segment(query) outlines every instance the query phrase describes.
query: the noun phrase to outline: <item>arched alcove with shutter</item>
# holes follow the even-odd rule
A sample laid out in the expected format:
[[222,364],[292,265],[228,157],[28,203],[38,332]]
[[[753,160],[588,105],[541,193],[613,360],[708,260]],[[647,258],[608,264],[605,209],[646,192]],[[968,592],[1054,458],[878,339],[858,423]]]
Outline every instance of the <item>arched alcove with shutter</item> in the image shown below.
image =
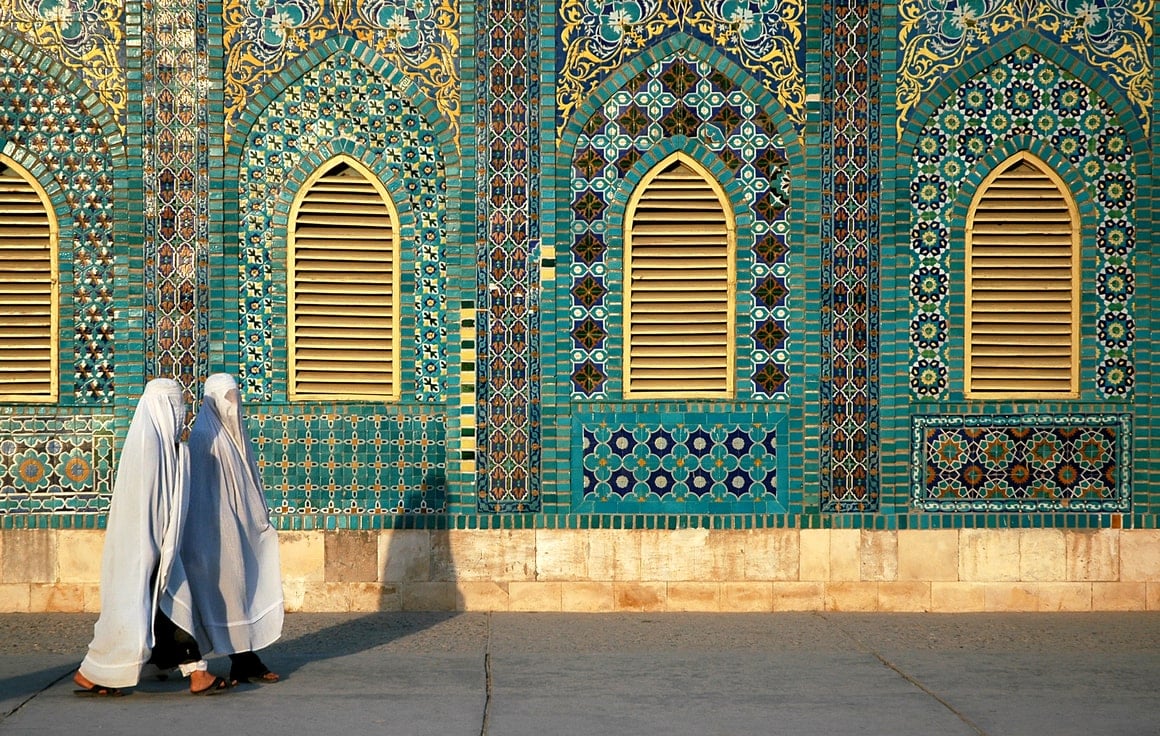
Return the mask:
[[30,173],[10,158],[0,155],[0,401],[39,403],[55,402],[58,398],[57,342],[56,337],[59,308],[57,257],[58,241],[58,224],[47,193]]
[[400,395],[399,375],[400,243],[397,209],[383,185],[364,165],[346,155],[328,161],[305,181],[291,211],[288,243],[290,372],[289,395],[290,400],[397,400]]
[[626,214],[625,259],[625,373],[624,390],[626,398],[733,398],[735,391],[735,265],[736,231],[732,209],[719,183],[697,162],[681,152],[665,158],[644,177],[631,197]]
[[1074,398],[1079,396],[1080,222],[1077,206],[1066,184],[1047,164],[1028,152],[1020,152],[1002,163],[982,181],[971,204],[966,231],[965,318],[966,397],[970,398]]

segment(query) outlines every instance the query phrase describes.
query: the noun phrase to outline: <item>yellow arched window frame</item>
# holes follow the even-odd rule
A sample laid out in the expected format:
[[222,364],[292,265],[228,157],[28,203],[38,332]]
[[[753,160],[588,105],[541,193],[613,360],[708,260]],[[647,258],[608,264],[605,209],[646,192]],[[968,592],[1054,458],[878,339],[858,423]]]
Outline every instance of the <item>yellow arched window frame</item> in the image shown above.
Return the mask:
[[624,339],[625,343],[624,397],[628,398],[734,398],[736,382],[735,358],[736,224],[734,212],[722,187],[702,164],[680,151],[663,159],[645,175],[630,198],[625,219]]
[[382,183],[362,162],[341,154],[320,166],[304,183],[292,205],[288,238],[288,301],[289,399],[294,400],[398,400],[400,396],[400,243],[398,210]]
[[59,306],[59,281],[58,266],[59,226],[48,194],[31,173],[8,156],[0,153],[0,402],[55,403],[59,396],[58,344]]
[[1043,161],[1025,150],[1003,161],[981,183],[973,199],[967,219],[965,277],[965,393],[968,398],[999,399],[1075,398],[1079,397],[1081,287],[1080,218],[1074,197],[1061,177]]

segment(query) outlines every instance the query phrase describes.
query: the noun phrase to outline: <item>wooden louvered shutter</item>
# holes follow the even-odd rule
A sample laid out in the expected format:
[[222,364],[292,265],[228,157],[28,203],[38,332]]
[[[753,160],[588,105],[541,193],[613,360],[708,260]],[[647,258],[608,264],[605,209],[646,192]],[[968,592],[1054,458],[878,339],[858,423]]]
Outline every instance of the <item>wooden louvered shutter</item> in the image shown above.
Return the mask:
[[730,398],[734,392],[733,347],[734,317],[734,224],[728,203],[719,186],[692,160],[678,153],[661,164],[643,180],[630,202],[627,214],[625,326],[625,396]]
[[397,378],[398,346],[399,237],[397,213],[385,189],[367,169],[352,159],[340,157],[308,179],[292,212],[290,259],[291,358],[290,399],[398,399],[400,391]]
[[1078,397],[1079,351],[1079,219],[1076,205],[1063,181],[1046,164],[1027,153],[1018,154],[1005,162],[982,182],[968,217],[966,285],[966,392],[969,397]]
[[0,157],[0,401],[52,402],[57,400],[57,351],[55,333],[58,307],[56,261],[57,224],[47,196],[28,173],[9,160]]

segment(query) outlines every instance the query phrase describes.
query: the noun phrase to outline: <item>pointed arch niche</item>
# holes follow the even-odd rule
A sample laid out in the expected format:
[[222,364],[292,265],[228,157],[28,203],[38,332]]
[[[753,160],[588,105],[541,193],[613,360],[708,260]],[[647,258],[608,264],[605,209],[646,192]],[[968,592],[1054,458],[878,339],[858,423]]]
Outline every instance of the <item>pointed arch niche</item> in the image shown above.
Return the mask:
[[679,151],[662,160],[641,181],[629,201],[625,222],[625,377],[625,398],[734,398],[736,385],[735,354],[736,225],[733,211],[721,186],[702,165]]
[[296,400],[352,399],[395,401],[400,397],[399,365],[400,311],[400,243],[398,210],[381,181],[367,168],[351,156],[339,155],[320,166],[303,184],[291,208],[288,244],[289,399]]
[[967,398],[1075,398],[1079,396],[1080,352],[1080,217],[1075,200],[1064,181],[1048,164],[1025,150],[1004,160],[982,181],[969,207],[966,232],[965,285],[965,389]]
[[58,272],[58,223],[47,193],[31,174],[9,157],[0,153],[0,401],[55,402],[58,398],[58,342],[56,338],[59,315]]

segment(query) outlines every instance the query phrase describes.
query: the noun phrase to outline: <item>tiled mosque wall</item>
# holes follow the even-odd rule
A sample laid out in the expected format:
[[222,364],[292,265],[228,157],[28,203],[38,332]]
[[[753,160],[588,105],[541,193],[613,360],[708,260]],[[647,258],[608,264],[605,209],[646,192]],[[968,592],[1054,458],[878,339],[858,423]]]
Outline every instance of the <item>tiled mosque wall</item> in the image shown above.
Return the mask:
[[[178,377],[195,407],[201,380],[215,370],[235,371],[242,383],[275,522],[284,532],[288,580],[300,607],[381,606],[390,584],[401,607],[525,606],[545,595],[550,609],[598,584],[591,608],[684,605],[682,596],[745,607],[726,580],[793,585],[811,606],[879,607],[895,593],[827,598],[824,585],[922,583],[927,608],[974,606],[975,584],[1068,583],[1069,608],[1111,600],[1156,603],[1159,574],[1137,536],[1158,527],[1151,330],[1154,4],[1106,8],[996,0],[957,10],[927,1],[743,5],[727,0],[544,4],[441,2],[417,6],[385,0],[275,0],[203,4],[90,1],[82,9],[0,0],[0,150],[38,178],[61,222],[60,399],[55,405],[0,404],[0,588],[28,608],[50,588],[75,604],[96,581],[69,567],[63,580],[16,548],[53,549],[52,560],[72,559],[67,543],[95,554],[122,436],[140,385],[156,374]],[[995,164],[1017,150],[1029,150],[1056,169],[1076,197],[1083,225],[1080,397],[1072,401],[981,402],[963,397],[961,243],[970,195]],[[288,401],[285,239],[291,202],[310,173],[337,153],[359,160],[380,179],[398,206],[403,253],[403,397],[395,403]],[[726,401],[626,401],[623,392],[623,226],[630,192],[657,161],[681,150],[720,182],[738,220],[736,398]],[[705,569],[640,566],[655,533],[681,540],[695,529],[723,548],[717,588],[653,589],[667,580],[710,585]],[[956,556],[955,571],[910,569],[916,532],[941,540],[928,552]],[[575,545],[618,545],[635,570],[594,568]],[[981,544],[1010,545],[1017,553],[977,562]],[[967,584],[934,604],[931,580]],[[837,548],[864,562],[856,576],[835,561]],[[515,605],[510,591],[541,579],[573,588],[523,589]],[[353,575],[333,561],[355,554],[367,569]],[[1060,556],[1060,570],[1034,568],[1035,554]],[[974,532],[1021,529],[1003,542]],[[746,571],[763,554],[775,568]],[[1036,588],[1028,601],[1065,595]]]

